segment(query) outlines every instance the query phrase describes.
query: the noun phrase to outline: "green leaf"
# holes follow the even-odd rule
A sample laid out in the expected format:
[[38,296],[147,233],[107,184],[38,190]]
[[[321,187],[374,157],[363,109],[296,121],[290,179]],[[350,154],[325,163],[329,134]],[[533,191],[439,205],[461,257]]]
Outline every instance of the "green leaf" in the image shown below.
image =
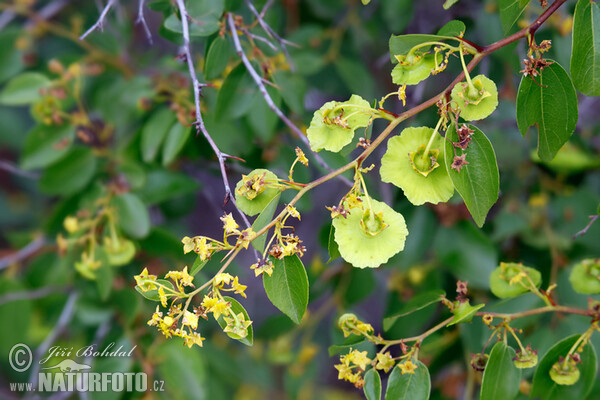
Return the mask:
[[594,348],[591,344],[587,344],[584,348],[582,354],[580,352],[582,363],[576,365],[580,372],[580,379],[574,384],[569,386],[559,385],[550,378],[549,372],[555,362],[559,361],[560,356],[565,357],[580,335],[574,335],[560,341],[550,348],[541,360],[534,376],[531,396],[545,400],[586,399],[596,380],[597,367],[596,362],[596,353]]
[[283,260],[276,259],[272,259],[274,266],[272,275],[263,274],[263,284],[267,295],[270,301],[293,321],[299,325],[308,305],[309,289],[308,278],[303,264],[297,255],[283,257]]
[[[247,336],[243,337],[233,333],[227,331],[227,335],[231,338],[239,341],[244,344],[248,346],[253,346],[253,329],[252,324],[247,328]],[[250,320],[249,316],[247,312],[243,306],[235,299],[227,296],[223,296],[223,299],[231,304],[231,309],[233,313],[237,314],[242,313],[246,320]],[[227,325],[222,314],[217,321],[221,328],[224,329]]]
[[[278,204],[280,195],[278,194],[271,200],[258,216],[255,220],[252,225],[252,231],[257,232],[269,224],[272,220]],[[258,252],[262,253],[265,249],[267,237],[268,232],[267,232],[251,242],[254,247]]]
[[161,145],[176,119],[172,111],[167,108],[163,108],[154,112],[151,117],[147,120],[142,129],[141,136],[141,148],[143,160],[147,163],[152,162],[155,158]]
[[[195,0],[187,2],[188,22],[190,36],[209,36],[217,32],[220,28],[219,21],[224,9],[224,0]],[[172,14],[165,20],[164,24],[165,28],[173,32],[179,33],[183,33],[180,19],[177,14]]]
[[351,348],[355,348],[358,345],[366,342],[365,337],[361,336],[352,335],[346,339],[343,344],[329,346],[328,351],[329,356],[332,357],[337,354],[343,353]]
[[197,256],[196,260],[195,260],[189,273],[192,276],[194,276],[199,272],[205,267],[209,260],[208,257],[206,260],[202,261],[200,257],[201,256]]
[[[141,294],[144,297],[149,300],[157,302],[160,302],[160,298],[158,294],[158,290],[150,290],[145,292],[140,289],[140,288],[136,286],[135,288],[137,292]],[[174,289],[174,287],[170,280],[158,279],[155,281],[171,289]]]
[[4,28],[0,34],[0,60],[3,60],[0,64],[0,83],[3,83],[5,80],[10,78],[22,70],[24,66],[22,55],[22,51],[16,48],[15,44],[20,33],[17,29]]
[[20,106],[30,104],[41,98],[40,90],[49,86],[50,80],[42,74],[35,72],[25,72],[11,79],[0,93],[0,104],[11,106]]
[[382,387],[381,386],[381,379],[379,373],[373,368],[366,372],[364,379],[365,385],[364,383],[363,389],[365,396],[367,400],[380,400],[381,398]]
[[229,40],[225,37],[221,37],[219,36],[211,43],[206,56],[204,67],[205,80],[211,80],[220,77],[229,62],[231,47]]
[[[259,139],[264,143],[269,143],[273,139],[279,119],[277,115],[273,111],[262,97],[257,97],[255,101],[250,106],[246,115],[247,120],[255,137]],[[266,89],[275,105],[279,108],[281,107],[281,98],[280,91],[270,85]]]
[[227,76],[217,95],[216,113],[219,118],[223,118],[232,119],[237,118],[245,114],[251,106],[256,93],[256,85],[247,71],[245,65],[240,62]]
[[538,155],[544,161],[551,161],[560,148],[568,141],[574,131],[578,119],[577,96],[571,80],[565,70],[555,61],[553,64],[545,68],[535,80],[529,76],[523,76],[519,88],[517,98],[517,125],[524,137],[529,127],[534,124],[538,126]]
[[454,316],[451,322],[450,322],[445,326],[447,327],[462,323],[466,323],[470,322],[475,315],[477,311],[485,306],[485,304],[479,304],[475,306],[471,306],[469,301],[466,301],[453,310]]
[[[451,142],[459,142],[455,126],[451,125],[446,134],[446,138],[450,140],[445,142],[445,162],[448,173],[456,189],[463,199],[476,224],[481,228],[490,209],[498,199],[499,191],[499,175],[495,152],[488,138],[477,127],[470,125],[470,129],[474,130],[471,142],[466,150],[455,148]],[[459,172],[451,168],[454,156],[460,156],[466,153],[467,165],[463,166]]]
[[44,171],[39,181],[40,189],[46,193],[56,195],[68,196],[76,193],[84,188],[88,184],[95,174],[97,161],[91,149],[84,147],[76,147],[69,152],[64,158]]
[[429,399],[431,384],[429,372],[427,368],[422,362],[413,359],[412,362],[416,364],[417,368],[413,374],[402,374],[399,367],[394,367],[388,381],[388,385],[386,389],[385,400],[425,400]]
[[133,238],[142,238],[148,235],[150,231],[150,220],[147,208],[137,195],[130,193],[126,193],[114,197],[113,201],[117,211],[117,223],[126,234]]
[[[341,79],[351,93],[360,93],[362,98],[370,99],[375,97],[375,90],[376,84],[369,70],[366,68],[364,63],[358,59],[339,57],[334,63],[337,74]],[[356,78],[360,76],[360,80]]]
[[21,166],[24,170],[28,170],[47,167],[64,157],[69,151],[75,137],[75,128],[69,124],[49,126],[38,125],[28,132],[26,136],[23,154],[21,161]]
[[196,190],[200,187],[199,183],[185,174],[170,171],[163,169],[158,169],[149,173],[146,178],[146,184],[142,189],[138,191],[139,196],[143,199],[146,204],[151,205],[157,204],[176,197],[181,196]]
[[[456,20],[451,20],[442,27],[437,33],[437,35],[446,36],[459,36],[466,31],[466,26],[462,21]],[[454,2],[459,1],[457,0]]]
[[[394,56],[397,55],[405,55],[414,47],[426,42],[437,41],[442,41],[448,39],[455,39],[450,37],[428,34],[410,34],[406,35],[391,35],[389,42],[390,55],[393,65],[399,62]],[[429,47],[424,46],[419,50],[426,51]]]
[[453,6],[453,5],[459,1],[460,0],[446,0],[443,6],[444,9],[448,9]]
[[190,127],[187,127],[176,121],[168,132],[163,146],[162,161],[163,166],[166,166],[173,162],[189,138],[191,131]]
[[516,22],[520,17],[524,10],[531,0],[499,0],[498,4],[499,8],[500,17],[504,33],[507,34],[511,29]]
[[521,370],[517,368],[512,361],[516,354],[514,349],[508,346],[502,340],[493,346],[489,358],[483,374],[481,390],[480,400],[510,400],[515,398],[519,391],[521,376]]
[[439,289],[418,294],[407,302],[404,305],[400,310],[385,317],[383,322],[384,330],[389,330],[398,318],[402,317],[441,301],[445,294],[444,290]]
[[330,230],[328,240],[328,246],[329,260],[326,262],[329,263],[334,260],[341,256],[340,252],[339,251],[337,242],[335,240],[335,228],[332,223]]
[[586,0],[579,0],[575,9],[573,24],[572,51],[570,67],[571,76],[573,80],[573,84],[577,90],[587,96],[600,96],[600,7],[597,2]]
[[274,71],[273,78],[274,82],[280,89],[281,96],[286,105],[295,113],[301,115],[304,113],[304,99],[307,85],[305,80],[299,75],[290,73],[289,71]]

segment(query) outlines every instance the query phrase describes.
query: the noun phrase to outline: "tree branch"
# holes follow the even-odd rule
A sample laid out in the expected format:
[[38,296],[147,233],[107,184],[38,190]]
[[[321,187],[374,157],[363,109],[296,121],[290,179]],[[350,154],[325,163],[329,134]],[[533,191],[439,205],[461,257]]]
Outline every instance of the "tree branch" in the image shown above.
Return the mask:
[[107,4],[106,5],[102,11],[97,21],[83,34],[78,38],[81,40],[85,39],[90,33],[97,29],[103,30],[103,26],[106,15],[117,0],[108,0]]
[[47,286],[38,289],[27,291],[12,292],[4,295],[0,297],[0,306],[10,302],[22,300],[28,300],[42,298],[55,293],[59,293],[67,291],[69,288],[65,286]]
[[136,20],[136,24],[141,24],[145,32],[147,39],[151,45],[152,43],[153,45],[153,41],[151,33],[144,16],[144,10],[145,0],[139,0],[138,7],[138,16]]
[[[334,171],[318,154],[313,152],[306,136],[296,125],[292,123],[278,107],[274,103],[263,82],[263,80],[253,67],[242,48],[232,14],[230,13],[227,17],[229,28],[234,42],[234,46],[245,67],[255,82],[259,90],[268,106],[303,142],[313,155],[316,161],[325,169],[330,172]],[[351,187],[353,184],[346,178],[340,175],[337,176],[347,185]]]
[[42,236],[35,239],[24,247],[13,254],[7,256],[0,259],[0,270],[4,269],[8,267],[13,264],[23,260],[27,258],[42,248],[46,243],[46,239]]

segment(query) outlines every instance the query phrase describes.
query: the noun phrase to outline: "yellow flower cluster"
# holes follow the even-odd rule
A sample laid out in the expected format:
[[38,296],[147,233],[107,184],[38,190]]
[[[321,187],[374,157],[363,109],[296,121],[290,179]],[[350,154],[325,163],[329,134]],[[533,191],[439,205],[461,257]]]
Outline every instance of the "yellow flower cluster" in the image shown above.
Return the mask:
[[265,273],[271,276],[273,272],[274,266],[272,262],[268,259],[263,259],[265,260],[258,260],[256,264],[251,265],[250,269],[253,269],[255,273],[255,277],[257,277],[262,274]]
[[[198,315],[187,310],[181,313],[181,304],[170,308],[166,316],[163,317],[163,313],[160,311],[158,305],[150,321],[148,321],[148,326],[156,326],[161,333],[167,338],[170,338],[174,336],[180,337],[184,339],[184,344],[191,348],[194,344],[202,347],[204,338],[196,330],[198,326]],[[181,327],[179,327],[179,322],[181,322]],[[182,317],[180,321],[177,319]]]
[[369,336],[374,333],[374,329],[370,324],[360,321],[356,315],[348,313],[343,315],[339,318],[338,323],[343,332],[345,338],[351,335],[365,336]]
[[200,257],[201,260],[204,261],[211,257],[212,253],[216,250],[219,250],[219,248],[215,247],[212,239],[202,236],[198,236],[191,238],[186,236],[181,240],[184,246],[183,250],[185,255],[186,254],[192,251],[196,252]]
[[[240,284],[237,276],[233,276],[228,273],[220,273],[215,276],[213,282],[213,288],[215,289],[227,291],[234,291],[235,294],[238,294],[245,298],[246,297],[245,290],[248,286]],[[225,288],[226,285],[231,287]]]
[[377,361],[375,368],[380,370],[384,370],[385,373],[387,373],[394,367],[395,363],[394,359],[391,356],[390,352],[387,352],[383,353],[377,353],[376,357]]
[[304,153],[299,147],[296,147],[295,150],[296,155],[299,162],[306,166],[308,166],[309,162]]
[[340,364],[335,365],[335,367],[338,371],[338,379],[348,381],[352,383],[359,388],[365,384],[362,376],[366,368],[371,362],[372,360],[367,357],[367,351],[363,351],[361,352],[355,349],[350,351],[349,353],[340,357]]

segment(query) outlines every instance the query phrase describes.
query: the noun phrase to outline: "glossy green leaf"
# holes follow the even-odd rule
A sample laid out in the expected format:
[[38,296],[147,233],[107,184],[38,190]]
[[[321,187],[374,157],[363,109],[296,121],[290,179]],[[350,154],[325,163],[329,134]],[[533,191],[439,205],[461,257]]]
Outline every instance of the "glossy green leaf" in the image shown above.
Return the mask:
[[12,77],[23,69],[24,65],[22,57],[22,50],[17,49],[15,45],[17,39],[19,35],[19,31],[5,27],[0,34],[0,60],[3,60],[0,64],[0,83],[2,83],[6,80]]
[[191,133],[191,128],[183,125],[177,121],[176,121],[167,133],[166,138],[164,142],[162,156],[162,164],[166,166],[172,163],[183,148]]
[[[448,173],[456,189],[463,199],[476,224],[482,228],[489,211],[498,199],[499,191],[499,175],[495,152],[491,143],[484,133],[474,126],[469,126],[474,131],[471,142],[466,150],[455,148],[451,142],[459,142],[455,126],[451,125],[446,134],[446,138],[450,140],[445,142],[445,162]],[[466,153],[467,165],[463,166],[459,172],[451,168],[454,156],[460,156]]]
[[356,346],[362,343],[365,343],[366,341],[364,337],[355,335],[352,335],[345,339],[344,343],[339,345],[335,345],[329,346],[328,351],[329,356],[332,357],[337,354],[346,352],[352,348],[356,348]]
[[466,31],[466,26],[462,21],[458,20],[451,20],[442,27],[437,33],[437,35],[446,36],[458,36]]
[[448,9],[453,6],[453,5],[459,1],[460,0],[446,0],[443,5],[444,10],[445,9]]
[[580,92],[587,96],[600,96],[600,7],[598,3],[590,0],[579,0],[575,9],[573,24],[572,51],[570,71],[574,86]]
[[[256,97],[256,101],[251,104],[246,115],[246,118],[250,126],[255,137],[259,139],[264,143],[270,143],[275,135],[279,118],[266,102],[262,97]],[[275,105],[279,108],[281,107],[281,92],[271,86],[267,86],[266,89]]]
[[409,373],[403,374],[399,367],[394,367],[388,381],[385,396],[385,400],[425,400],[429,399],[431,387],[431,382],[429,372],[426,366],[421,362],[417,360],[411,360],[418,366],[413,375]]
[[[278,194],[272,199],[258,216],[255,220],[252,225],[252,231],[257,232],[269,224],[272,220],[276,210],[279,200],[280,195]],[[263,235],[255,239],[251,242],[255,249],[262,253],[265,249],[266,242],[268,234],[268,232]]]
[[227,76],[218,93],[216,111],[218,118],[223,118],[232,119],[237,118],[245,114],[251,106],[256,94],[256,85],[249,74],[244,64],[240,62]]
[[307,275],[304,266],[297,255],[283,257],[283,260],[272,259],[274,266],[272,275],[263,274],[263,282],[266,293],[270,301],[293,321],[297,324],[299,324],[307,308],[309,295],[309,287]]
[[44,170],[39,182],[40,188],[44,192],[49,194],[66,196],[74,194],[86,187],[95,174],[97,161],[91,149],[86,147],[78,147],[71,150],[63,159]]
[[329,263],[334,260],[341,256],[338,246],[337,242],[335,240],[335,228],[332,223],[330,230],[328,240],[328,246],[329,260],[326,262]]
[[63,125],[53,126],[37,125],[32,130],[27,133],[23,155],[21,161],[21,166],[24,170],[28,170],[47,167],[64,157],[69,151],[75,137],[75,128],[68,123]]
[[[253,346],[253,328],[252,323],[247,329],[247,334],[244,338],[238,335],[227,331],[227,335],[231,338],[239,341],[244,344],[248,346]],[[250,320],[249,316],[247,312],[243,306],[235,299],[227,296],[223,296],[223,299],[231,304],[231,309],[236,315],[240,313],[244,314],[245,320]],[[224,329],[227,325],[222,314],[217,321],[221,328]]]
[[[166,397],[173,399],[184,399],[197,400],[210,399],[209,392],[210,381],[215,379],[209,377],[209,370],[208,358],[205,352],[198,350],[206,350],[196,348],[191,349],[183,345],[183,340],[180,338],[174,338],[169,340],[162,340],[156,344],[156,357],[160,357],[161,362],[156,364],[156,373],[164,383],[164,387],[160,388],[165,390]],[[148,387],[149,391],[151,386],[149,383]]]
[[[224,9],[224,0],[195,0],[187,2],[187,10],[189,17],[188,24],[190,36],[208,36],[217,32],[220,28],[219,21]],[[182,25],[177,14],[172,14],[165,20],[164,24],[165,28],[173,32],[182,34]]]
[[544,161],[550,161],[564,144],[568,141],[574,131],[578,118],[577,96],[570,78],[565,70],[557,62],[543,69],[541,74],[534,79],[530,76],[523,76],[517,95],[517,125],[524,137],[531,125],[538,125],[538,155]]
[[231,47],[229,40],[225,37],[220,37],[220,36],[215,39],[211,43],[206,56],[204,67],[204,72],[206,80],[211,80],[220,77],[229,62]]
[[439,289],[418,294],[407,302],[404,305],[401,309],[385,317],[383,322],[384,330],[388,330],[396,321],[399,318],[407,315],[441,301],[445,294],[444,290]]
[[367,400],[380,400],[382,391],[381,383],[381,379],[379,373],[376,369],[372,368],[365,373],[364,379],[365,385],[364,383],[363,389],[365,396]]
[[515,350],[506,345],[502,340],[494,345],[491,352],[483,374],[481,390],[480,400],[510,400],[515,398],[519,391],[521,376],[521,370],[514,365],[513,360],[516,354]]
[[159,149],[169,131],[174,124],[175,120],[175,116],[172,111],[167,108],[163,108],[154,112],[153,112],[151,117],[147,120],[142,129],[141,135],[141,148],[143,160],[148,163],[153,161],[155,159]]
[[176,197],[184,195],[198,189],[200,184],[185,174],[176,172],[169,171],[164,169],[157,169],[147,174],[146,183],[142,189],[137,192],[146,204],[151,205],[157,204]]
[[199,272],[205,267],[209,260],[210,259],[207,259],[203,261],[201,259],[198,255],[192,266],[189,273],[192,276],[194,276]]
[[300,76],[287,71],[275,71],[273,78],[275,84],[279,87],[281,96],[286,105],[295,113],[301,115],[304,111],[304,98],[307,85],[305,80]]
[[498,4],[499,8],[501,22],[504,33],[507,34],[520,17],[524,10],[531,0],[499,0]]
[[117,223],[126,234],[133,238],[142,238],[148,235],[150,228],[150,219],[146,205],[143,203],[137,195],[130,193],[125,193],[114,197],[113,201],[117,211]]
[[20,106],[30,104],[41,98],[40,90],[49,86],[51,81],[44,75],[36,72],[25,72],[11,79],[0,93],[0,104],[11,106]]
[[550,378],[549,372],[555,362],[559,361],[559,357],[565,357],[580,335],[574,335],[560,341],[550,348],[543,357],[540,362],[534,376],[531,394],[533,398],[540,398],[544,400],[586,399],[596,380],[597,366],[596,352],[593,346],[589,344],[585,346],[582,353],[580,353],[582,363],[576,365],[580,372],[580,379],[574,384],[569,386],[559,385]]
[[[155,289],[144,292],[140,288],[136,286],[135,288],[137,292],[141,294],[144,297],[149,300],[157,302],[160,302],[160,298],[158,294],[158,290]],[[156,282],[162,284],[162,285],[171,289],[175,289],[171,281],[163,279],[157,279]]]
[[[426,42],[447,40],[449,37],[426,34],[409,34],[407,35],[391,35],[389,42],[390,55],[393,65],[399,62],[394,56],[397,55],[405,55],[414,47]],[[425,46],[419,49],[422,51],[426,51],[430,46]]]

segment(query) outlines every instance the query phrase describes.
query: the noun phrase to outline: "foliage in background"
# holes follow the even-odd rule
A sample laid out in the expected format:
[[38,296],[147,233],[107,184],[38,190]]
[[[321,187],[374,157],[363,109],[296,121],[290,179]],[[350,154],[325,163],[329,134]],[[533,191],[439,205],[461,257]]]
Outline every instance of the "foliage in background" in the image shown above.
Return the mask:
[[[600,9],[594,1],[407,1],[403,0],[274,2],[230,0],[175,1],[157,0],[132,6],[109,0],[100,11],[93,3],[17,1],[1,4],[0,25],[1,204],[0,317],[11,328],[0,330],[2,397],[12,398],[7,382],[29,380],[6,363],[11,346],[22,341],[42,354],[53,344],[76,348],[113,342],[135,350],[133,358],[91,360],[93,371],[142,371],[165,382],[166,392],[147,394],[148,398],[202,399],[313,398],[425,399],[598,398],[597,360],[600,280],[599,243],[600,153],[598,103],[600,92]],[[131,398],[142,394],[90,393],[89,398]]]

